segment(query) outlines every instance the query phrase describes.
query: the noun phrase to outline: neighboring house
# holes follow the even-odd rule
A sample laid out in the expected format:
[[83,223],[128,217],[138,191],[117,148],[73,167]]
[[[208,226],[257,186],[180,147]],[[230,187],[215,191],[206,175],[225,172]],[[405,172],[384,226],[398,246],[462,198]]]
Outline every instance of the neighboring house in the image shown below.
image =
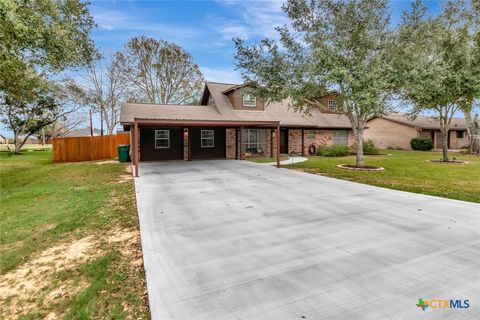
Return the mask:
[[135,124],[138,129],[139,155],[140,161],[210,159],[224,158],[229,159],[241,159],[253,155],[276,156],[278,134],[280,154],[306,155],[312,143],[317,146],[335,144],[352,145],[354,140],[349,121],[345,116],[334,113],[334,96],[325,96],[321,107],[312,110],[309,115],[296,112],[290,109],[287,102],[267,104],[250,93],[247,85],[206,82],[200,105],[164,105],[124,103],[121,109],[120,123],[124,126],[124,131],[132,131],[132,138],[135,134]]
[[[392,115],[380,117],[374,117],[367,122],[367,128],[364,133],[364,138],[372,140],[378,148],[385,149],[389,148],[398,149],[411,149],[410,140],[416,137],[424,137],[432,139],[434,143],[434,149],[442,149],[440,125],[438,121],[431,117],[423,116],[419,115],[414,119],[409,118],[406,114],[392,114]],[[468,146],[468,139],[467,126],[464,118],[453,118],[451,124],[448,139],[448,149],[459,149]]]
[[[66,134],[65,133],[65,137],[82,137],[91,136],[91,131],[90,127],[85,127],[87,128],[76,129],[72,130]],[[101,133],[102,132],[98,129],[93,128],[93,136],[99,136]]]

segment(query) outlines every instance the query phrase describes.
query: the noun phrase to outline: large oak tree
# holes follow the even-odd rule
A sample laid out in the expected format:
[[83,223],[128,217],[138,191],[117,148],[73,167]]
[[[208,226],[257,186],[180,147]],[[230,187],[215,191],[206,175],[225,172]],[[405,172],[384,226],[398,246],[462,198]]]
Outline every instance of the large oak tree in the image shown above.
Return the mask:
[[180,104],[191,103],[198,96],[203,84],[203,76],[198,66],[193,60],[192,55],[177,45],[166,41],[141,36],[130,39],[126,45],[124,50],[117,54],[118,62],[122,70],[124,77],[124,81],[130,83],[135,94],[131,99],[141,102],[163,104]]
[[427,8],[422,1],[418,0],[412,3],[412,10],[404,13],[396,42],[397,57],[396,58],[397,82],[402,98],[412,104],[411,113],[415,115],[422,112],[433,112],[440,125],[441,131],[443,155],[443,161],[448,162],[448,137],[451,121],[454,115],[461,109],[470,113],[474,102],[480,95],[480,62],[478,54],[478,39],[479,35],[478,20],[472,14],[470,3],[459,0],[446,2],[442,11],[437,15],[429,15]]
[[248,45],[240,39],[234,40],[237,48],[236,63],[246,81],[252,83],[259,95],[268,101],[278,101],[289,97],[292,107],[299,112],[307,111],[318,106],[323,95],[328,91],[337,90],[342,93],[337,104],[338,111],[346,115],[351,123],[356,142],[356,166],[364,167],[363,146],[363,133],[368,119],[388,112],[391,72],[388,45],[390,37],[388,0],[347,0],[343,1],[327,0],[289,0],[283,7],[292,25],[279,28],[280,40],[265,39],[259,44]]
[[0,29],[0,100],[3,110],[9,111],[2,113],[2,122],[7,124],[14,133],[15,138],[16,152],[21,151],[17,148],[23,144],[16,139],[21,135],[30,135],[32,129],[38,130],[50,123],[56,108],[52,100],[58,92],[47,92],[56,86],[48,83],[48,77],[53,73],[59,72],[69,68],[87,65],[91,60],[95,51],[93,43],[90,39],[90,32],[95,24],[88,10],[88,4],[78,0],[1,0],[0,5],[0,16],[1,20]]

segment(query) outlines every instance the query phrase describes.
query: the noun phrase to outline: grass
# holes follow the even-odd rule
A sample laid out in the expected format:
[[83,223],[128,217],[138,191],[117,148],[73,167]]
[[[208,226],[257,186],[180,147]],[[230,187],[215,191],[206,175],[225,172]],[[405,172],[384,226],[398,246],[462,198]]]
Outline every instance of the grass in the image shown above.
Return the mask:
[[[247,159],[246,160],[257,163],[264,163],[277,162],[276,157],[251,157]],[[280,161],[286,160],[289,158],[287,157],[280,157]]]
[[336,168],[336,164],[355,164],[355,157],[351,156],[331,158],[317,156],[311,157],[305,162],[284,166],[287,168],[301,170],[311,173],[383,187],[412,192],[480,203],[480,158],[451,152],[449,157],[470,162],[464,165],[429,163],[425,160],[440,160],[441,152],[404,151],[396,150],[385,150],[381,152],[391,155],[373,156],[365,156],[365,164],[381,166],[386,169],[381,172],[354,171]]
[[[20,155],[12,155],[0,151],[0,188],[1,204],[0,211],[1,226],[0,241],[0,277],[18,282],[19,287],[44,266],[46,271],[36,278],[36,292],[23,300],[21,294],[17,297],[10,297],[0,303],[1,310],[7,310],[7,318],[42,318],[49,314],[57,318],[83,319],[94,318],[149,318],[146,292],[139,240],[133,181],[126,171],[127,165],[115,163],[99,164],[92,162],[65,164],[51,164],[51,151],[25,151]],[[78,259],[74,254],[69,261],[68,256],[78,242],[87,244]],[[14,276],[27,267],[25,279],[18,279]],[[61,297],[51,298],[53,292]],[[48,261],[49,254],[56,259]],[[15,308],[19,309],[18,313],[13,312]]]

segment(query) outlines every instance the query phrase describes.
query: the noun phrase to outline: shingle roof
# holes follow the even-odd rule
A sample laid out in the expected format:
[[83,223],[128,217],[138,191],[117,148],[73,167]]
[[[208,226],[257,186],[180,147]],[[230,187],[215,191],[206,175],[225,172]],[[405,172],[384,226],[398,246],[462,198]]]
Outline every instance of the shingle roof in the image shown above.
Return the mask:
[[297,112],[289,108],[288,101],[267,104],[264,111],[235,110],[232,106],[229,99],[223,92],[234,87],[240,87],[242,85],[211,82],[207,82],[206,86],[215,102],[215,106],[171,105],[146,104],[126,103],[122,105],[120,123],[132,123],[135,118],[140,119],[188,120],[251,121],[280,121],[281,126],[327,128],[351,128],[350,122],[346,116],[334,114],[326,114],[322,113],[317,109],[312,110],[309,115]]
[[[414,119],[410,118],[407,114],[401,113],[397,113],[399,114],[394,114],[382,117],[385,119],[409,126],[422,129],[440,130],[440,125],[439,121],[431,117],[419,115]],[[453,130],[457,129],[466,130],[467,126],[466,122],[464,118],[452,118],[450,129]]]

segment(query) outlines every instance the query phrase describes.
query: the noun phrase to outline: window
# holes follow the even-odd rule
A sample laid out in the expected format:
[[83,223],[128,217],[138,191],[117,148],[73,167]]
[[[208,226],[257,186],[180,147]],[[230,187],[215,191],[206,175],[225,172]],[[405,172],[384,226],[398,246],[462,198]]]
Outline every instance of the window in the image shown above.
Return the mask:
[[463,139],[464,137],[464,131],[456,131],[456,138],[459,139]]
[[166,149],[170,148],[170,131],[168,130],[155,130],[155,148],[158,149]]
[[332,144],[337,145],[342,145],[347,146],[348,142],[348,139],[347,130],[335,130],[334,129],[333,134]]
[[209,96],[207,105],[210,106],[215,106],[215,103],[212,97],[210,96]]
[[248,94],[244,94],[243,97],[243,106],[252,107],[256,107],[256,97],[254,95]]
[[313,140],[315,139],[315,130],[308,130],[307,134],[307,138]]
[[328,110],[332,111],[336,111],[336,101],[334,100],[328,100]]
[[214,130],[201,130],[201,147],[204,148],[213,148],[214,146]]
[[265,129],[246,129],[245,132],[242,132],[242,152],[248,152],[256,154],[262,154],[266,152],[267,144],[266,136],[267,136]]

